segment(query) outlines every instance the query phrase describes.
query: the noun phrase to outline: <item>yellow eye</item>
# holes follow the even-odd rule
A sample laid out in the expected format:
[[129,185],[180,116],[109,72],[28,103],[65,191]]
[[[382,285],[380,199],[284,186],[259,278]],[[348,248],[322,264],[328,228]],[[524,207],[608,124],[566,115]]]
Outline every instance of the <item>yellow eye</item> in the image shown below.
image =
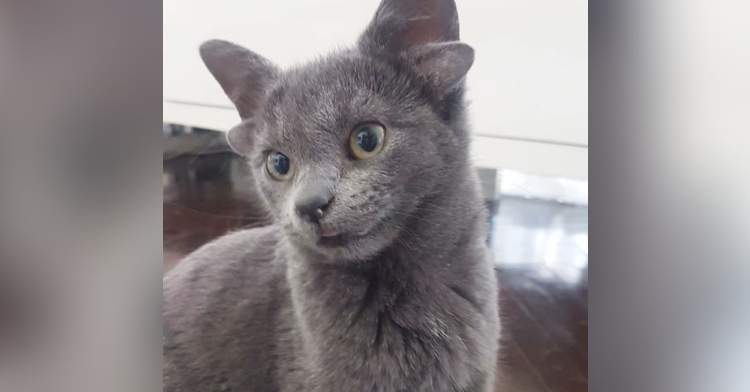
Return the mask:
[[274,179],[282,181],[287,180],[292,177],[294,170],[292,163],[285,155],[279,152],[273,152],[268,155],[266,163],[266,171]]
[[384,127],[375,123],[364,123],[357,126],[352,133],[349,140],[349,146],[353,157],[360,160],[372,158],[382,150],[385,133]]

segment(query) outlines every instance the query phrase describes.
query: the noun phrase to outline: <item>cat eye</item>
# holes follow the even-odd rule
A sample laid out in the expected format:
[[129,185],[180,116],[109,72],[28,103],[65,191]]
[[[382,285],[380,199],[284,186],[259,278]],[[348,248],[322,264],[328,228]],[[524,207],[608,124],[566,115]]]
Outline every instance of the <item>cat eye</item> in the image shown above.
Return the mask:
[[372,158],[382,150],[385,133],[384,127],[375,123],[363,123],[356,127],[350,136],[349,143],[350,150],[354,158],[360,160]]
[[273,152],[268,155],[266,163],[266,171],[271,177],[277,180],[284,181],[290,179],[294,173],[292,164],[288,157],[279,152]]

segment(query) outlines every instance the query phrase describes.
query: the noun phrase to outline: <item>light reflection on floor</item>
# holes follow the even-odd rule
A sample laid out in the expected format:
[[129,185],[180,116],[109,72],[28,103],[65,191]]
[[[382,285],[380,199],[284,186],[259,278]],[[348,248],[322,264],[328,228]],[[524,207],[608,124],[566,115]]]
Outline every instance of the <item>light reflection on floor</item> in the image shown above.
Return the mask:
[[513,197],[501,197],[492,218],[492,231],[490,242],[496,265],[503,268],[518,267],[528,268],[541,278],[558,278],[569,284],[575,284],[586,278],[588,263],[588,207],[578,206],[546,201]]

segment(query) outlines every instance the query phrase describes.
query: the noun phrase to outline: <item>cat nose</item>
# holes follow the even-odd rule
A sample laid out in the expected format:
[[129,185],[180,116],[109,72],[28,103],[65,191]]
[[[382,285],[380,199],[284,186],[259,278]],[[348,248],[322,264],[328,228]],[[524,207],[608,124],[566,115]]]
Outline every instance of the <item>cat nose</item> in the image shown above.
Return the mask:
[[326,210],[333,198],[333,194],[324,190],[323,192],[318,192],[306,195],[296,202],[295,208],[298,215],[303,218],[313,223],[318,223],[323,217]]

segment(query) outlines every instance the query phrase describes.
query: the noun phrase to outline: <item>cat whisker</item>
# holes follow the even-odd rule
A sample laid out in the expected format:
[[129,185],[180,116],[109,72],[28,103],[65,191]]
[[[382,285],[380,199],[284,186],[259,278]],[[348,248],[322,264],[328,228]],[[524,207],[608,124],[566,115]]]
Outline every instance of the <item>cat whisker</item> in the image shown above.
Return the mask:
[[428,206],[434,208],[439,211],[444,213],[449,216],[451,216],[454,214],[447,210],[433,203],[427,202],[428,201],[423,201],[419,204],[421,205]]
[[440,224],[437,223],[428,219],[409,213],[403,213],[395,211],[391,211],[392,214],[395,214],[405,216],[409,218],[414,218],[431,224],[435,226],[436,227],[440,227]]

